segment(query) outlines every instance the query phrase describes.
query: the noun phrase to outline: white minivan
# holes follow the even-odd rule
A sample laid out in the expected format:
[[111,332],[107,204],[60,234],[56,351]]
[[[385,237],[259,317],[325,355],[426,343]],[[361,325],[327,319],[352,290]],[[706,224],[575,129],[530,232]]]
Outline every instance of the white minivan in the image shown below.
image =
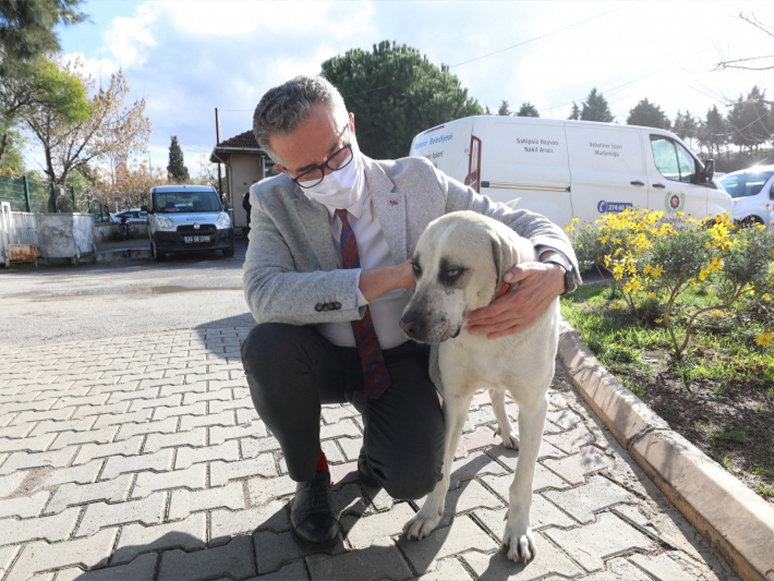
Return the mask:
[[758,224],[769,225],[774,218],[774,165],[765,165],[763,166],[755,166],[746,170],[742,170],[727,174],[720,179],[720,183],[733,199],[733,218],[736,222],[747,225]]
[[713,178],[714,162],[702,163],[677,136],[667,131],[653,128],[582,121],[570,121],[489,115],[463,118],[427,130],[414,137],[409,155],[426,157],[445,173],[493,199],[542,214],[560,226],[567,226],[576,216],[582,224],[591,223],[604,213],[621,211],[627,208],[645,208],[664,211],[667,217],[679,211],[698,219],[720,213],[732,213],[732,199]]
[[141,209],[148,214],[148,231],[152,256],[158,261],[164,260],[167,255],[178,253],[206,252],[220,250],[225,257],[232,257],[235,251],[234,230],[230,217],[223,206],[216,190],[210,186],[180,185],[153,186],[149,193],[148,204]]

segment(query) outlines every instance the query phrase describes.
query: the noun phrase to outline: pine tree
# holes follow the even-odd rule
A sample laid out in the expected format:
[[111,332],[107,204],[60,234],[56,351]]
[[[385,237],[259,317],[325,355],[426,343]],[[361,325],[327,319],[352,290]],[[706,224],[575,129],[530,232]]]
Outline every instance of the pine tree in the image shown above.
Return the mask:
[[580,119],[583,120],[603,122],[613,122],[615,118],[612,114],[609,108],[608,103],[601,93],[598,93],[595,87],[590,92],[587,98],[583,103]]
[[539,118],[540,116],[538,111],[534,105],[529,102],[524,102],[521,106],[519,110],[516,114],[516,116],[521,117],[528,117]]
[[502,100],[502,101],[497,114],[500,116],[510,116],[511,112],[509,108],[509,104],[507,100]]
[[167,168],[167,171],[170,178],[178,182],[186,182],[190,180],[189,172],[185,164],[182,149],[181,149],[176,136],[172,136],[169,151],[169,160]]
[[658,105],[650,103],[646,97],[638,103],[635,107],[630,110],[626,123],[630,125],[635,125],[659,128],[669,130],[671,124],[668,118]]
[[569,117],[568,116],[568,120],[579,120],[580,118],[580,110],[578,106],[574,101],[571,113]]

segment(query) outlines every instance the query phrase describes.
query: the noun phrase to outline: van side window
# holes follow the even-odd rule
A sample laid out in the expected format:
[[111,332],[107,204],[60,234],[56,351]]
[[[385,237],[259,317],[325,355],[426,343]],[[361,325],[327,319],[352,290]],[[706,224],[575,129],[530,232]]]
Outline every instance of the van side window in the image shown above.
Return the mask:
[[656,167],[661,174],[668,180],[695,183],[696,169],[696,163],[692,155],[681,145],[668,138],[661,136],[651,135],[651,143]]

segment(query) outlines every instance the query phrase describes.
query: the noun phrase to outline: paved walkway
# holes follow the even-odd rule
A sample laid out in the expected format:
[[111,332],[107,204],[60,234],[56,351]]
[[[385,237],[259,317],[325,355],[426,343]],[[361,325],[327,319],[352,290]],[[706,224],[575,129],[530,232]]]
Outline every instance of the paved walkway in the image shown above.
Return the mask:
[[[402,526],[418,508],[414,502],[395,502],[382,491],[363,488],[354,476],[362,431],[357,413],[349,406],[325,406],[322,439],[335,484],[333,498],[341,516],[344,543],[329,551],[310,555],[296,547],[290,536],[287,503],[294,493],[278,445],[254,412],[241,367],[238,347],[249,328],[195,330],[28,347],[3,353],[0,368],[0,580],[47,579],[354,579],[447,579],[722,580],[738,578],[657,489],[590,412],[559,369],[551,389],[548,421],[536,475],[532,518],[537,540],[537,557],[526,566],[510,563],[499,549],[507,491],[519,453],[499,447],[491,405],[483,394],[475,399],[454,466],[446,515],[439,528],[423,541],[407,541],[401,534]],[[514,420],[518,409],[511,403],[509,411]]]

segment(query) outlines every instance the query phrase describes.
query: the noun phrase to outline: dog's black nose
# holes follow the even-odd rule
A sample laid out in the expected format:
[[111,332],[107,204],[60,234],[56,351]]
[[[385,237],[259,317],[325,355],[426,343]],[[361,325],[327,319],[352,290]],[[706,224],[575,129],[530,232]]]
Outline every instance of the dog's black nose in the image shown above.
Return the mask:
[[420,330],[420,325],[414,320],[410,319],[402,318],[400,322],[400,326],[403,331],[407,336],[412,338],[416,337]]

